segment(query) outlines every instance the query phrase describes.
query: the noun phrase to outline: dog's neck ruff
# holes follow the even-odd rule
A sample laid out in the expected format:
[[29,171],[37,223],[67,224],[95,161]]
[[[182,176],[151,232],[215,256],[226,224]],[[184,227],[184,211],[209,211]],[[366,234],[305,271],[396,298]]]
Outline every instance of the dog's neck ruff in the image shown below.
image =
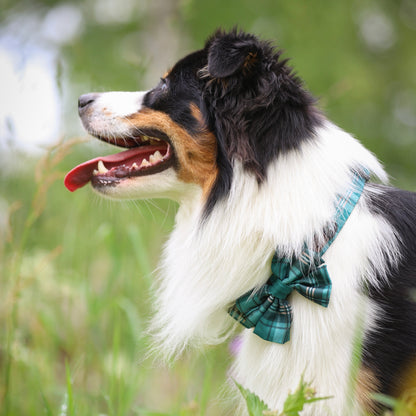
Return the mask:
[[361,174],[354,172],[351,186],[346,194],[337,196],[336,211],[334,219],[334,227],[331,231],[331,235],[323,247],[316,250],[311,250],[305,245],[304,249],[298,258],[294,257],[289,258],[280,256],[276,249],[271,266],[272,274],[264,285],[259,288],[254,288],[239,298],[229,310],[231,316],[247,328],[254,328],[254,333],[263,339],[272,342],[283,344],[289,341],[292,316],[291,306],[287,299],[294,289],[306,298],[324,307],[328,307],[332,284],[324,261],[322,257],[339,233],[351,214],[361,195],[368,177],[367,173]]

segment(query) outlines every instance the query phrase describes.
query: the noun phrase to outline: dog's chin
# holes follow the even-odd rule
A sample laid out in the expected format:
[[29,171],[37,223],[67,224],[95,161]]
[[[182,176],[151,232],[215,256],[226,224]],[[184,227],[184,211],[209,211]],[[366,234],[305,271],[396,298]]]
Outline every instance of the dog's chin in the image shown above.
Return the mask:
[[134,200],[160,198],[165,198],[180,201],[184,195],[196,190],[196,186],[182,182],[178,177],[176,171],[172,166],[162,171],[144,176],[140,176],[123,178],[112,178],[111,180],[98,177],[92,178],[91,184],[94,191],[101,196],[115,200]]

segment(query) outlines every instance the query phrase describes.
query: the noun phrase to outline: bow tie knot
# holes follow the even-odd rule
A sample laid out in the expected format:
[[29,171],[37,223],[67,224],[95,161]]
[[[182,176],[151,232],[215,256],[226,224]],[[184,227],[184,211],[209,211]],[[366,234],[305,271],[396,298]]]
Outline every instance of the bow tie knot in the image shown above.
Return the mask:
[[267,285],[267,290],[271,296],[283,300],[287,298],[293,290],[293,288],[282,281],[281,280],[277,280],[271,285]]

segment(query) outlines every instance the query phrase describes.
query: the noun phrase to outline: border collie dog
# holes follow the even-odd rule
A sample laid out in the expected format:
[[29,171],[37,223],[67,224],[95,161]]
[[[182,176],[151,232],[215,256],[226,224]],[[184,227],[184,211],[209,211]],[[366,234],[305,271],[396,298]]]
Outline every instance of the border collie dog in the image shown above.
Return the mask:
[[[317,415],[376,414],[381,411],[373,399],[374,392],[397,396],[415,386],[416,352],[416,194],[388,187],[386,174],[376,157],[350,135],[333,124],[318,110],[314,99],[271,43],[237,30],[217,31],[207,40],[205,47],[179,60],[161,79],[157,87],[145,92],[88,93],[79,98],[79,114],[87,131],[101,140],[123,148],[123,152],[90,160],[74,168],[65,178],[67,188],[73,191],[90,182],[96,192],[112,199],[169,198],[179,203],[174,229],[163,251],[151,328],[158,346],[167,356],[175,356],[190,346],[223,342],[235,327],[243,329],[241,346],[231,370],[234,378],[246,388],[255,393],[272,409],[281,409],[288,392],[296,389],[302,376],[312,383],[318,395],[333,398],[310,405],[302,414]],[[318,253],[319,262],[302,265],[305,253]],[[326,289],[319,289],[314,275],[325,275]],[[310,297],[311,292],[326,293],[320,305]],[[356,197],[347,213],[343,211],[351,193]],[[265,304],[249,305],[266,292]],[[352,362],[358,358],[359,368],[353,371]],[[307,288],[303,291],[297,279],[305,281]],[[283,277],[274,271],[284,269]]]

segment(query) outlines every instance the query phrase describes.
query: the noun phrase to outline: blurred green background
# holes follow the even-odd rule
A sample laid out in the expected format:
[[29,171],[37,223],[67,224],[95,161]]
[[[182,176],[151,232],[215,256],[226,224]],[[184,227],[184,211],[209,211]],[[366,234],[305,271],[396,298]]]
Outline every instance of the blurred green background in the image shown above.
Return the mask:
[[71,195],[62,185],[64,173],[83,160],[111,151],[108,146],[86,139],[77,116],[77,96],[92,91],[149,89],[178,58],[203,45],[204,40],[216,28],[239,27],[275,41],[318,100],[320,106],[332,120],[357,137],[383,161],[395,185],[416,191],[416,2],[412,0],[293,1],[273,0],[116,0],[57,1],[53,0],[0,0],[0,401],[0,415],[141,415],[149,414],[194,415],[233,414],[232,406],[225,398],[227,367],[231,357],[226,345],[187,354],[169,369],[148,356],[148,339],[145,331],[151,308],[153,273],[162,245],[172,227],[176,204],[166,201],[117,203],[99,199],[87,187]]

